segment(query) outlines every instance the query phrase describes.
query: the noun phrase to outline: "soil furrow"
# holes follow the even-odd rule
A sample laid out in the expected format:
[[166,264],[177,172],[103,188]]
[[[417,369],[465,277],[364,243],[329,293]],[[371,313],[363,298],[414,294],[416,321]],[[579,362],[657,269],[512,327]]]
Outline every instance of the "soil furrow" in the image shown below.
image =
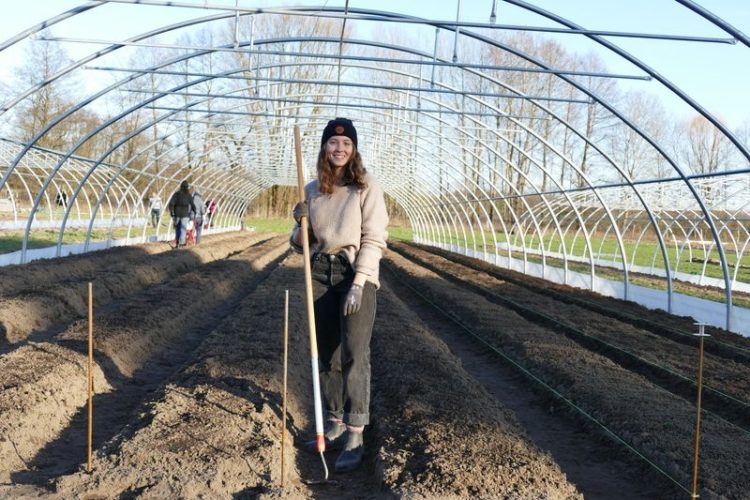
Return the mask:
[[[662,310],[649,309],[637,303],[603,296],[594,292],[563,285],[495,266],[484,261],[434,247],[430,247],[414,243],[394,242],[390,248],[397,250],[412,248],[419,248],[452,261],[488,274],[500,280],[509,282],[522,286],[538,293],[548,295],[560,301],[575,304],[651,332],[690,346],[697,347],[699,342],[693,334],[696,330],[694,318],[671,315]],[[705,344],[706,351],[750,366],[750,339],[725,330],[707,325],[705,331],[712,336],[707,338]]]
[[[36,289],[27,288],[24,292],[0,298],[0,349],[4,342],[17,343],[31,336],[34,332],[46,329],[55,323],[68,321],[85,315],[87,310],[87,281],[94,282],[97,306],[102,306],[128,295],[139,289],[169,280],[202,264],[225,258],[269,236],[253,234],[222,238],[221,244],[196,246],[184,251],[162,253],[143,260],[114,260],[108,255],[91,255],[92,262],[97,262],[90,272],[76,275],[76,279],[67,279],[59,282],[41,281]],[[5,345],[6,352],[14,347]]]
[[[93,275],[110,284],[112,298],[97,303],[93,475],[82,472],[85,455],[85,320],[58,319],[0,357],[0,497],[79,498],[372,498],[683,498],[690,481],[695,406],[562,333],[528,320],[487,298],[486,290],[508,293],[581,330],[596,320],[593,333],[625,331],[620,340],[658,358],[675,344],[597,312],[500,279],[409,248],[425,262],[420,264],[389,251],[386,255],[373,341],[372,420],[365,433],[366,452],[363,464],[355,473],[337,474],[333,469],[336,452],[325,453],[332,480],[324,483],[320,457],[295,446],[313,436],[311,373],[301,255],[288,255],[278,267],[271,262],[287,253],[286,235],[213,263],[188,262],[191,271],[158,275],[153,263],[183,252],[149,256],[137,252],[79,274],[68,269],[47,277],[35,271],[26,290],[31,304],[67,300],[72,311],[81,304],[54,291],[80,286]],[[703,420],[699,487],[703,498],[742,498],[750,475],[750,435],[706,413]],[[285,487],[280,487],[283,290],[290,290],[290,306]],[[575,404],[577,410],[540,391],[541,384],[508,372],[509,360],[497,361],[461,334],[467,327]],[[606,436],[598,425],[605,425],[680,484],[676,485]],[[229,254],[219,241],[204,241],[204,252]],[[597,298],[603,306],[617,307],[619,301]],[[720,361],[710,356],[711,371]],[[393,266],[400,281],[386,271]],[[425,299],[414,297],[413,286]],[[688,371],[689,363],[674,365]]]
[[[368,453],[362,468],[353,474],[332,474],[334,454],[327,454],[333,482],[309,486],[305,481],[323,478],[319,457],[291,447],[292,438],[299,442],[311,436],[309,362],[299,257],[294,255],[254,292],[207,339],[196,353],[195,362],[171,379],[162,396],[150,407],[145,424],[109,444],[99,454],[100,464],[93,476],[78,474],[58,480],[58,491],[95,494],[126,494],[131,492],[150,497],[245,496],[304,498],[354,498],[475,496],[487,498],[511,494],[528,498],[574,498],[578,495],[549,457],[530,443],[519,424],[466,374],[445,347],[411,317],[410,311],[389,291],[383,290],[374,346],[373,424],[366,434]],[[281,397],[281,330],[284,286],[290,286],[290,378],[287,453],[289,457],[285,489],[278,488]],[[411,378],[402,380],[403,366],[410,366]],[[155,462],[144,455],[146,450],[163,458]]]
[[500,497],[568,499],[583,497],[561,471],[550,455],[541,450],[532,442],[515,417],[465,371],[460,361],[434,333],[412,313],[391,288],[389,279],[381,293],[380,310],[373,345],[374,408],[378,411],[375,429],[380,438],[377,465],[386,486],[400,497],[413,498],[457,497],[464,498],[496,498]]
[[[153,287],[134,297],[128,307],[95,320],[97,365],[105,374],[107,388],[140,387],[151,377],[186,355],[189,350],[185,340],[194,325],[200,326],[204,319],[242,292],[252,274],[261,270],[286,251],[285,236],[252,248],[233,258],[207,264],[170,282]],[[33,467],[42,467],[50,461],[49,456],[39,452],[39,445],[48,445],[53,450],[66,448],[61,441],[66,439],[63,428],[72,418],[69,411],[55,425],[35,430],[24,415],[45,415],[48,409],[65,401],[68,409],[82,408],[86,400],[85,363],[86,327],[75,323],[55,340],[61,345],[69,348],[69,356],[46,359],[40,354],[55,345],[46,343],[22,347],[0,359],[0,387],[17,378],[9,368],[15,363],[34,366],[35,372],[28,374],[24,391],[29,396],[19,403],[6,398],[6,392],[0,393],[2,435],[17,439],[26,439],[34,430],[35,444],[23,458]],[[68,370],[67,375],[39,383],[39,375],[58,370]],[[173,354],[177,339],[185,351]],[[9,474],[22,469],[0,467]],[[14,474],[15,479],[23,482],[24,474]],[[0,463],[5,465],[7,456],[0,456]],[[69,368],[59,368],[58,365],[73,365]],[[29,478],[36,480],[36,475],[32,473]],[[57,443],[52,442],[60,433]]]
[[[320,498],[301,479],[299,466],[313,478],[321,467],[319,458],[298,454],[292,443],[299,437],[307,417],[299,400],[305,378],[309,378],[309,361],[305,357],[307,347],[304,329],[300,330],[305,308],[299,305],[305,296],[299,288],[290,292],[289,413],[285,448],[287,469],[285,490],[278,488],[280,481],[281,392],[283,343],[282,338],[284,287],[301,278],[301,267],[286,265],[288,258],[248,295],[237,306],[206,338],[188,364],[170,378],[139,419],[98,451],[96,471],[90,476],[82,473],[60,478],[57,482],[57,490],[77,494],[128,495],[164,498],[287,496],[291,498]],[[151,454],[160,456],[159,460],[149,459]]]
[[[683,485],[688,485],[692,463],[692,445],[694,408],[683,400],[653,385],[642,377],[623,369],[606,358],[585,349],[568,338],[528,322],[512,311],[486,301],[483,297],[444,280],[432,272],[416,266],[397,254],[389,253],[387,258],[409,282],[417,284],[421,292],[432,300],[461,317],[464,323],[472,325],[477,332],[498,346],[510,356],[603,423],[679,481]],[[701,461],[704,487],[708,494],[741,495],[750,465],[750,436],[734,427],[707,415],[703,422]]]
[[464,368],[504,406],[513,413],[535,444],[550,454],[571,483],[575,485],[585,498],[605,498],[612,500],[639,498],[657,498],[673,488],[662,476],[645,471],[641,463],[625,453],[615,453],[609,444],[598,439],[593,439],[578,419],[561,418],[565,413],[553,410],[558,401],[542,391],[531,391],[529,387],[535,385],[517,367],[505,361],[483,343],[474,338],[440,309],[425,301],[386,267],[383,278],[388,288],[402,297],[409,309],[449,346],[451,350],[461,361]]
[[[512,308],[527,319],[564,333],[583,345],[606,356],[692,402],[697,390],[696,374],[698,353],[694,347],[682,344],[603,315],[599,312],[588,310],[512,283],[504,282],[474,269],[418,248],[399,246],[400,253],[446,278],[472,288],[490,301]],[[710,354],[705,354],[704,401],[706,408],[746,429],[750,429],[750,366]]]

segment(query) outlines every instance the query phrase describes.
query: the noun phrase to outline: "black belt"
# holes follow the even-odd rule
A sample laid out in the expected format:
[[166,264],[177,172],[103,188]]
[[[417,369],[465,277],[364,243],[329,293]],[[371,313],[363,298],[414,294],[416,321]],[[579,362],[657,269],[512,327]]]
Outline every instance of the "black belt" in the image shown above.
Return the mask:
[[338,260],[343,263],[346,262],[346,258],[343,255],[339,254],[317,253],[317,252],[313,254],[311,261],[319,261],[328,262],[332,263]]

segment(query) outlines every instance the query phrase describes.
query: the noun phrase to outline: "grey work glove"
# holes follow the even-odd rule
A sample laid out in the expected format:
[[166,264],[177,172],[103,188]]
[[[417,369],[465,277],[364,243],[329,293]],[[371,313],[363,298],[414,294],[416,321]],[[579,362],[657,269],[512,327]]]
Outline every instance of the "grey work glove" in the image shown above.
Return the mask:
[[176,228],[178,224],[179,220],[178,217],[174,216],[172,216],[173,227]]
[[307,203],[306,201],[302,202],[299,202],[294,206],[293,211],[293,217],[297,224],[301,224],[301,218],[306,216],[309,220],[309,213]]
[[353,284],[352,285],[346,297],[344,304],[344,315],[346,316],[351,315],[357,312],[361,308],[363,295],[363,288],[361,285]]

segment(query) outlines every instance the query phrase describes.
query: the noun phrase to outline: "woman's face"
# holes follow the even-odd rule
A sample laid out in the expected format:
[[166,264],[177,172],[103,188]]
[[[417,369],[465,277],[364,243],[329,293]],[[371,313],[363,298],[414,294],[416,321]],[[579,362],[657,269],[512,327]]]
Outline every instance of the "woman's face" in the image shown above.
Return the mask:
[[328,160],[332,167],[337,168],[345,166],[350,160],[354,151],[354,146],[352,140],[345,136],[331,136],[325,144],[325,152]]

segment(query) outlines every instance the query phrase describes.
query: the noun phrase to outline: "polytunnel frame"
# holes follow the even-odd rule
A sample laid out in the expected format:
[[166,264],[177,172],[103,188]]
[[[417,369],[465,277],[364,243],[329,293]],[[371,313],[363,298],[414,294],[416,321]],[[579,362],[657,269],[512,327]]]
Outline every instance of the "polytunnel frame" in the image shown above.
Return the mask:
[[[729,139],[746,158],[750,161],[750,153],[730,131],[714,116],[685,93],[677,86],[639,59],[600,36],[583,33],[588,37],[645,71],[707,119]],[[716,242],[725,283],[726,317],[726,329],[731,330],[731,312],[732,308],[731,287],[726,256],[717,230],[710,214],[702,199],[684,173],[669,155],[651,138],[645,134],[641,134],[669,163],[682,179],[687,186],[700,208]],[[680,4],[689,8],[703,17],[724,31],[730,33],[750,48],[750,41],[727,23],[723,22],[719,23],[717,16],[707,16],[708,11],[700,8],[690,0],[677,0]],[[509,3],[525,9],[547,18],[572,29],[584,29],[578,25],[552,13],[529,4],[521,0],[503,0]],[[635,131],[640,133],[638,127],[633,127],[631,122],[621,115],[604,101],[599,102],[620,118]],[[662,236],[658,232],[658,226],[652,221],[661,241]],[[665,265],[668,266],[668,256],[663,254]],[[671,284],[669,266],[666,273]],[[670,289],[669,297],[671,313],[671,298],[672,294]],[[664,252],[664,244],[662,240],[662,251]]]
[[[130,137],[121,141],[121,143],[114,146],[109,151],[102,155],[102,158],[106,157],[120,145],[125,142],[130,138],[146,130],[160,121],[164,118],[170,116],[165,114],[158,120],[154,123],[144,125],[141,129],[132,133]],[[163,63],[162,66],[167,65],[175,64],[176,62],[180,62],[186,58],[190,58],[205,55],[205,53],[200,54],[189,54],[181,58]],[[175,88],[183,88],[201,83],[207,80],[216,78],[216,75],[210,75],[210,77],[205,79],[201,81],[191,82],[185,82],[184,85],[182,83]],[[144,91],[144,93],[150,93],[159,94],[159,96],[154,98],[157,99],[163,96],[167,95],[173,91],[166,92],[152,91]],[[183,108],[174,110],[175,113],[183,111]],[[231,92],[239,91],[244,89],[233,89]],[[101,126],[102,129],[110,124],[106,124]],[[149,101],[154,100],[150,99],[142,104],[145,105]],[[283,40],[280,42],[275,43],[283,43],[287,40]],[[197,104],[195,103],[190,103],[190,106]],[[211,96],[214,97],[223,97],[221,96]],[[220,112],[215,110],[214,110],[214,112]],[[202,100],[197,103],[203,102]],[[245,100],[249,100],[247,97]],[[207,101],[207,99],[203,101]],[[113,85],[116,86],[117,84]],[[93,132],[96,133],[97,131]]]
[[[533,133],[536,137],[536,134],[532,131],[527,129],[526,127],[519,123],[519,125],[520,125],[526,129],[527,131]],[[194,55],[187,55],[190,57],[194,57],[202,55],[205,55],[203,54],[196,54]],[[391,45],[390,49],[392,49],[403,50],[400,48],[392,47]],[[173,63],[177,61],[173,61],[173,62],[163,64],[165,65],[170,64],[175,64]],[[287,41],[289,40],[283,40],[279,42],[282,43],[283,43]],[[486,75],[478,75],[478,76],[487,78],[484,76]],[[596,148],[596,146],[592,143],[590,143],[592,146]],[[487,106],[487,104],[486,103],[482,103],[482,104]],[[627,287],[627,277],[625,282],[626,284]],[[422,54],[422,56],[427,56],[426,54]],[[468,94],[464,93],[462,94],[465,96]],[[533,185],[533,183],[530,183],[530,185]],[[590,247],[590,242],[588,246]],[[472,97],[473,99],[473,96],[469,96]],[[540,139],[539,137],[536,138]],[[506,87],[508,86],[506,85],[505,85]],[[497,154],[496,151],[495,154]],[[587,138],[586,140],[588,141]],[[518,171],[517,168],[516,170]],[[593,280],[593,275],[592,278]],[[350,41],[349,43],[351,43]],[[521,97],[523,97],[522,95]],[[260,45],[260,42],[259,43]],[[525,152],[524,153],[525,155]],[[528,155],[527,156],[528,158]]]
[[[598,35],[592,35],[581,28],[555,15],[537,8],[524,2],[516,0],[506,0],[507,2],[531,11],[554,20],[573,29],[577,29],[583,35],[595,40],[624,58],[637,65],[659,80],[664,85],[684,100],[700,113],[715,124],[735,145],[748,158],[748,152],[741,146],[733,135],[728,131],[708,113],[693,101],[675,86],[658,75],[639,61],[620,49],[614,45],[601,39]],[[684,174],[668,155],[664,154],[656,142],[646,136],[636,127],[617,113],[606,101],[598,100],[596,101],[603,106],[637,132],[654,147],[656,151],[660,152],[662,155],[678,173],[683,181],[694,196],[704,216],[706,222],[710,228],[718,249],[723,271],[727,301],[727,326],[729,329],[729,320],[731,305],[731,287],[728,281],[729,280],[726,256],[723,250],[717,229],[705,205],[698,194]],[[679,3],[696,12],[723,30],[731,33],[737,37],[736,30],[729,31],[730,26],[715,16],[708,16],[709,12],[696,6],[687,0],[678,0]],[[107,2],[103,2],[95,5],[83,6],[52,18],[57,22],[97,6],[102,5]],[[222,10],[234,11],[227,14],[221,14],[214,16],[209,16],[213,19],[217,19],[226,18],[232,16],[239,18],[239,9],[222,8]],[[652,224],[660,241],[662,252],[664,252],[664,244],[658,226],[652,218]],[[671,279],[669,269],[667,269],[667,277],[670,288],[668,295],[671,300]],[[422,24],[429,25],[433,25],[437,27],[438,23],[432,23],[427,20],[421,20]],[[460,32],[466,36],[471,36],[476,38],[478,35],[465,31]],[[157,2],[129,2],[121,0],[119,3],[144,3],[160,4]],[[399,17],[399,16],[387,13],[376,13],[380,16],[386,16]],[[97,58],[105,52],[101,51],[88,57]],[[7,174],[0,183],[0,188],[4,185],[7,179]],[[352,12],[366,12],[361,9],[351,9]],[[26,36],[18,35],[15,39],[22,40]],[[742,42],[748,45],[747,39],[743,37]],[[665,255],[664,262],[668,267],[668,260]],[[455,26],[456,33],[458,36],[458,22]],[[567,80],[566,78],[557,73],[557,77]],[[330,8],[329,10],[333,11],[342,10],[336,8]],[[43,24],[41,26],[47,27],[52,24]],[[34,32],[32,28],[25,33]],[[639,193],[632,185],[634,192]],[[6,43],[2,49],[10,44]],[[80,63],[73,68],[80,67]],[[36,136],[33,142],[39,139]],[[47,181],[45,188],[50,184]],[[207,18],[200,22],[206,22]],[[7,108],[1,111],[7,111]]]
[[532,183],[532,185],[533,185],[533,184]]
[[[23,170],[13,172],[16,178],[22,183],[29,202],[34,198],[29,187],[26,177],[30,175],[39,185],[43,185],[42,177],[38,172],[45,172],[44,158],[60,157],[63,153],[46,148],[34,146],[31,151],[31,155],[25,155],[19,168]],[[62,191],[58,183],[63,184],[71,191],[71,172],[76,172],[84,169],[84,164],[91,163],[90,159],[74,155],[66,164],[64,172],[59,179],[52,181],[52,185],[58,192]],[[19,149],[24,143],[7,139],[2,139],[6,142],[3,147],[9,155],[17,156],[10,148]],[[45,198],[50,213],[49,222],[54,222],[52,215],[54,205],[50,198],[49,193],[45,192]],[[97,185],[102,185],[106,172],[96,171],[97,177],[93,183],[95,189]],[[18,223],[17,203],[11,190],[9,192],[14,204],[14,222]],[[76,199],[76,206],[77,220],[82,223],[81,210]],[[91,203],[88,194],[84,201],[90,209]],[[115,188],[122,193],[122,187],[119,183]],[[112,214],[111,200],[107,200]],[[107,169],[112,167],[106,165]]]
[[[476,99],[475,94],[456,90],[446,84],[441,84],[452,92],[477,101],[481,105],[494,110],[505,118],[509,119],[532,135],[554,153],[561,157],[563,160],[581,176],[585,178],[583,174],[570,160],[566,158],[546,141],[542,138],[538,136],[538,133],[519,122],[513,117],[509,116],[490,104],[480,100]],[[528,100],[544,110],[548,113],[556,117],[558,121],[566,126],[595,149],[603,155],[604,154],[590,139],[580,132],[576,130],[565,120],[553,113],[545,107],[532,101],[530,97],[525,95],[519,91],[514,89],[505,83],[487,75],[477,72],[467,71],[474,74],[479,77],[493,82],[504,87],[514,93],[513,96],[524,100]],[[251,41],[250,44],[265,45],[264,44],[309,41],[328,43],[334,43],[337,39],[314,37],[308,37],[306,38],[294,38],[274,39],[258,41]],[[358,40],[347,39],[347,43],[352,44],[361,44],[398,51],[410,53],[424,57],[429,57],[429,54],[420,52],[415,50],[407,49],[403,47]],[[161,67],[171,65],[189,59],[202,56],[214,52],[214,50],[196,49],[195,53],[184,55],[160,64]],[[172,91],[157,91],[142,91],[148,93],[160,94],[160,97],[172,93],[182,96],[193,96],[217,98],[226,97],[226,95],[213,95],[203,94],[179,93]],[[538,163],[523,150],[496,131],[493,131],[496,137],[503,140],[510,146],[514,148],[535,164],[538,168],[542,168]],[[202,76],[203,75],[210,78],[217,78],[213,75],[186,72],[170,71],[165,73],[173,74],[181,76],[189,74]],[[626,267],[623,266],[625,290],[626,299],[628,295],[628,279],[627,275],[628,271]],[[590,262],[591,276],[591,286],[593,286],[594,272],[594,263],[592,259]],[[244,71],[243,69],[226,71],[221,73],[223,75]],[[420,89],[408,89],[407,92],[416,92],[419,100],[422,98],[419,94]],[[471,120],[484,126],[483,129],[490,131],[485,124],[479,122],[470,116]],[[526,175],[514,165],[510,165],[516,172],[522,175]],[[467,113],[459,113],[456,109],[451,109],[451,112],[467,117]],[[200,84],[203,80],[199,80],[190,85],[186,83],[185,87]],[[401,73],[417,80],[416,74]],[[585,181],[590,185],[591,189],[595,191],[596,187],[592,185],[586,177]],[[541,193],[532,181],[528,184],[534,186],[537,194]],[[351,65],[351,67],[359,67],[371,70],[376,68]],[[591,247],[590,239],[586,233],[587,246]],[[275,99],[284,102],[293,102],[286,98],[284,99]],[[567,281],[567,264],[565,264],[564,271]],[[618,242],[624,254],[624,247],[621,241]],[[448,106],[439,101],[435,101],[437,105]],[[242,89],[232,89],[229,93],[244,90]],[[252,99],[244,96],[240,98],[246,101]],[[288,81],[288,79],[277,79],[277,81],[284,82]],[[267,87],[269,86],[271,79],[266,79]],[[399,91],[393,88],[382,87],[397,92]],[[621,169],[615,165],[610,158],[610,160],[619,172]],[[290,55],[286,52],[278,52],[282,55]],[[524,257],[524,269],[526,269],[526,257]],[[260,69],[259,61],[256,67],[256,71]],[[265,66],[262,68],[267,69],[276,66]],[[178,110],[182,108],[166,108],[172,110]],[[426,114],[434,110],[423,110]],[[511,52],[514,50],[506,47],[505,49]],[[488,195],[484,199],[492,201]],[[497,152],[492,149],[493,153],[498,156]],[[543,267],[546,265],[543,257]],[[293,64],[301,65],[304,63],[294,63]],[[153,69],[149,69],[148,72],[153,72]],[[396,110],[402,109],[399,105]],[[476,136],[470,136],[473,138],[476,140]],[[358,98],[363,98],[360,96],[354,96]],[[524,57],[529,58],[524,53]],[[524,198],[519,193],[519,197]],[[544,239],[540,235],[540,240]],[[489,167],[486,162],[483,163]],[[221,48],[229,48],[227,47],[218,47]],[[136,69],[132,71],[138,72]],[[265,101],[269,100],[266,97]],[[386,71],[381,69],[380,71]]]

